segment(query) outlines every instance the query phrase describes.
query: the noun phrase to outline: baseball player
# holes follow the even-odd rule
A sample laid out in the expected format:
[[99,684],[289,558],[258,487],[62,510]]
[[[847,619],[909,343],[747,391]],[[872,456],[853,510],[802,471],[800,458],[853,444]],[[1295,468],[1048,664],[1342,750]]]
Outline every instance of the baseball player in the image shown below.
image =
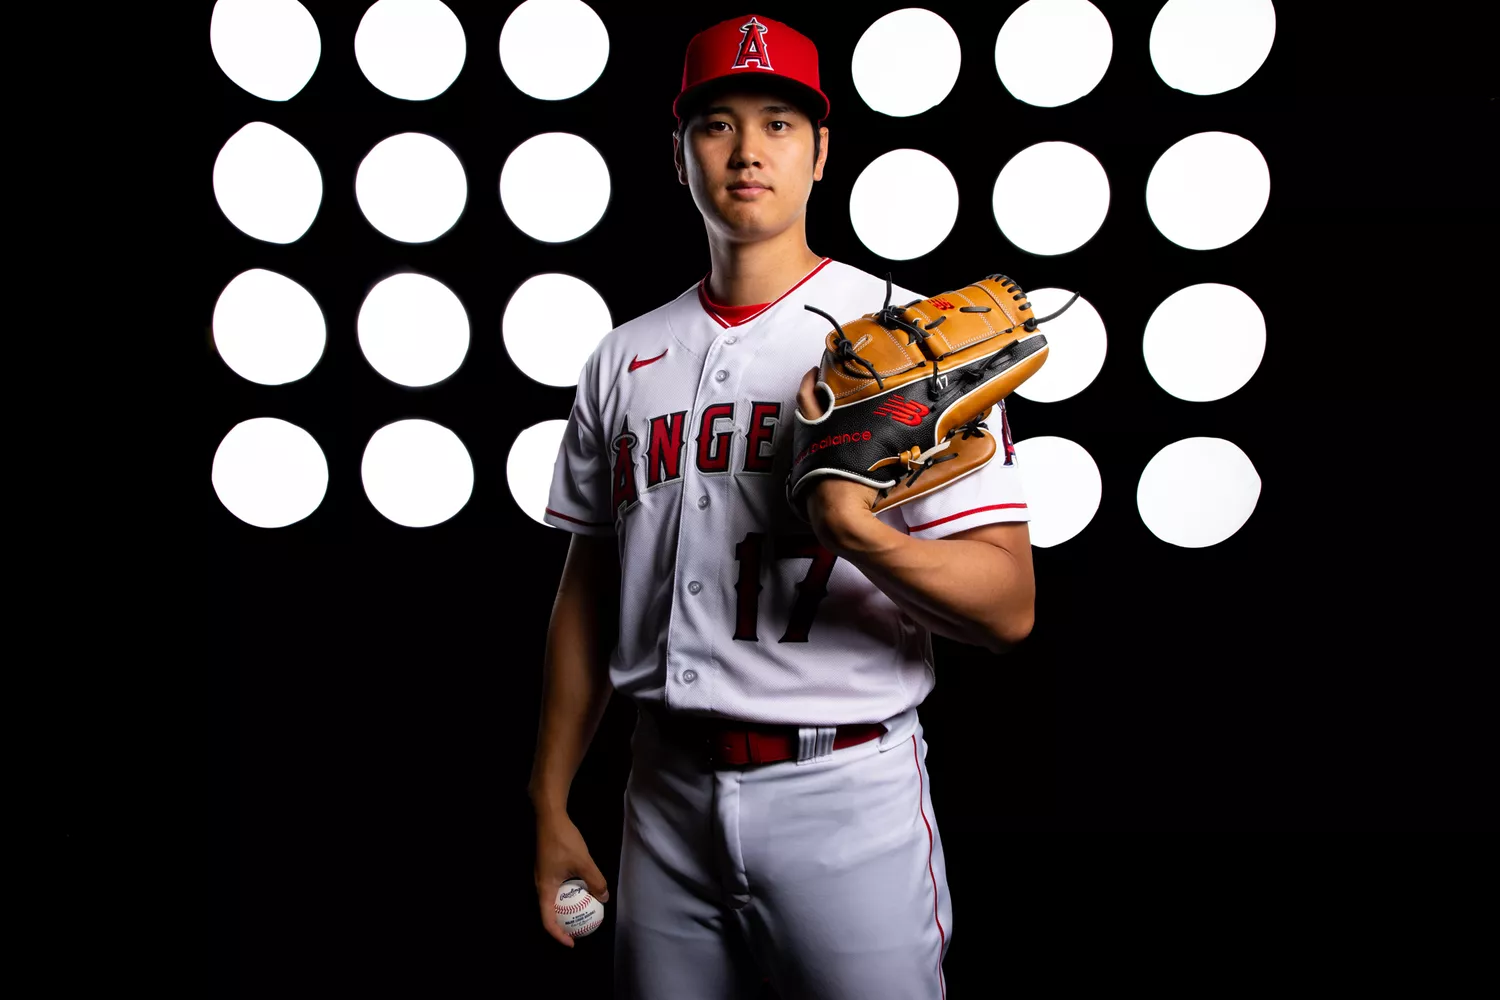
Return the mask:
[[[613,690],[637,703],[614,912],[616,996],[654,1000],[755,997],[766,980],[781,998],[936,1000],[946,995],[942,966],[955,926],[917,709],[934,687],[932,632],[1001,652],[1029,634],[1035,591],[1025,506],[1002,400],[988,421],[1003,450],[977,472],[895,508],[873,513],[874,488],[830,475],[809,492],[806,522],[792,512],[785,492],[794,420],[822,412],[814,368],[830,323],[805,305],[839,318],[877,310],[888,294],[886,279],[819,255],[806,244],[805,212],[830,150],[814,43],[785,24],[757,15],[723,21],[691,39],[676,101],[675,167],[704,219],[711,270],[674,299],[612,330],[585,363],[554,471],[545,521],[573,533],[548,632],[542,712],[529,792],[536,814],[536,883],[543,926],[558,942],[573,945],[555,922],[555,892],[573,876],[608,903],[609,886],[567,813],[568,791]],[[897,285],[898,302],[922,297]]]

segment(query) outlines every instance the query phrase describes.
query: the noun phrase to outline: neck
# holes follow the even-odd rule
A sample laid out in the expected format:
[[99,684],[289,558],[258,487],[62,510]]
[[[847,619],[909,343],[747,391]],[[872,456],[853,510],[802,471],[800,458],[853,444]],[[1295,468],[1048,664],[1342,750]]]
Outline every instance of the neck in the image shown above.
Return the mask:
[[708,236],[712,270],[706,287],[711,301],[730,306],[759,304],[777,299],[816,266],[823,259],[807,247],[804,227],[797,225],[768,240],[750,243],[731,242],[711,232]]

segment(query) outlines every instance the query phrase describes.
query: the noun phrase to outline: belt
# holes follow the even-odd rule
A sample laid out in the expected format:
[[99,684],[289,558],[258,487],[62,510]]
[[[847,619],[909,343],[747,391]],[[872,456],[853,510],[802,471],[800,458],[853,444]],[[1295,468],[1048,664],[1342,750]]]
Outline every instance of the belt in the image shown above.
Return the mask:
[[[653,704],[642,708],[650,713],[662,735],[679,746],[715,765],[728,766],[758,765],[798,759],[800,746],[799,727],[790,725],[768,725],[744,723],[729,719],[682,715]],[[882,736],[886,730],[882,723],[843,725],[836,727],[832,750],[861,744]]]

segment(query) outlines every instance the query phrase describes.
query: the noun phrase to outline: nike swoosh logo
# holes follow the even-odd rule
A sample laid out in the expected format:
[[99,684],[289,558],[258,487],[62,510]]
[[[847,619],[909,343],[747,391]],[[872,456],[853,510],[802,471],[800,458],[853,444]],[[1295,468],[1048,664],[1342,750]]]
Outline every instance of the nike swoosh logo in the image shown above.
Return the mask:
[[633,372],[638,369],[659,360],[666,355],[667,350],[664,350],[661,354],[655,357],[644,360],[639,360],[638,355],[634,356],[628,366],[628,371]]

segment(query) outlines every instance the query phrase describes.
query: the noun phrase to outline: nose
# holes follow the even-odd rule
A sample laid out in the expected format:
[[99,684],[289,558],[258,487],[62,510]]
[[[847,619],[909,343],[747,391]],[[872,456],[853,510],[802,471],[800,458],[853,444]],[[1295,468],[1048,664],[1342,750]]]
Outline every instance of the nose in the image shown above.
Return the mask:
[[761,166],[761,156],[758,146],[758,137],[749,133],[741,132],[732,152],[731,165],[734,169],[742,169],[752,166],[757,167]]

